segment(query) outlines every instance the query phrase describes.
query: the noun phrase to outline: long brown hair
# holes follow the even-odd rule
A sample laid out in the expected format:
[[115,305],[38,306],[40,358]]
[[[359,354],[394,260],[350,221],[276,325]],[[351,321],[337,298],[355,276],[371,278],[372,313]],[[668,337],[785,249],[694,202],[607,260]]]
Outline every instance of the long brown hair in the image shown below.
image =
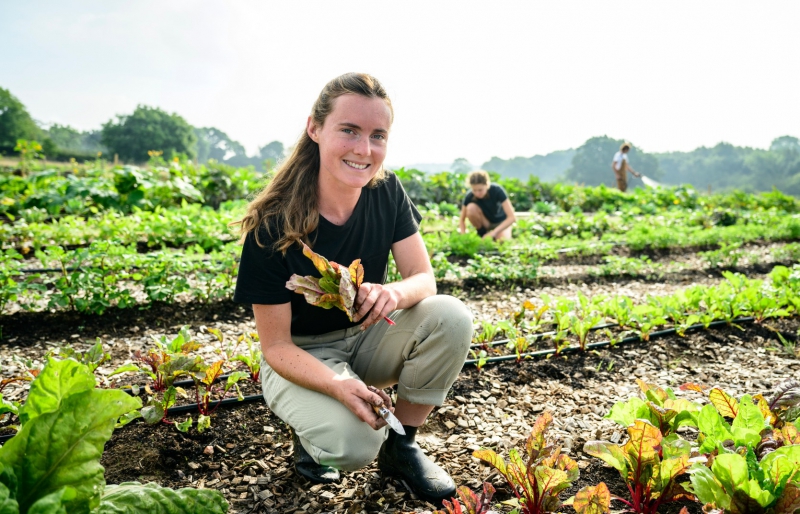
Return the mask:
[[[249,204],[244,218],[230,224],[240,226],[242,243],[250,231],[255,231],[255,238],[258,246],[265,247],[259,238],[259,227],[263,225],[271,237],[273,229],[279,229],[281,234],[274,244],[274,249],[285,253],[292,245],[301,241],[313,245],[308,236],[317,228],[319,221],[318,198],[318,179],[320,164],[320,153],[318,144],[309,137],[305,129],[289,157],[279,165],[271,181]],[[393,109],[387,93],[378,80],[370,75],[361,73],[347,73],[336,78],[327,83],[312,107],[311,119],[320,128],[333,109],[335,99],[345,94],[355,94],[383,99],[387,104],[393,117]],[[367,186],[374,187],[386,177],[382,166]]]

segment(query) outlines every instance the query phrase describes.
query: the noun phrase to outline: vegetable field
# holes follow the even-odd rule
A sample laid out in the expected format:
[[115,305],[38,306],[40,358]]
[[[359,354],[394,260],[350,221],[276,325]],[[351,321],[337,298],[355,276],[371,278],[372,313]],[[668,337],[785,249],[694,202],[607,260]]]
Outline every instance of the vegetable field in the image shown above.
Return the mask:
[[[423,216],[422,229],[440,291],[461,298],[475,314],[475,330],[471,353],[449,397],[420,430],[421,446],[462,485],[460,502],[476,512],[701,512],[703,507],[731,513],[794,513],[800,504],[800,202],[779,192],[707,194],[690,186],[619,193],[610,189],[495,178],[506,190],[519,215],[512,240],[500,243],[457,232],[458,202],[465,192],[464,175],[395,170]],[[0,512],[112,512],[143,507],[137,499],[147,495],[167,512],[352,513],[435,511],[435,507],[417,499],[402,483],[382,477],[375,466],[347,474],[339,485],[311,485],[293,473],[290,430],[264,405],[258,378],[261,356],[251,312],[231,301],[238,268],[237,234],[228,227],[268,178],[249,169],[163,160],[156,154],[147,167],[114,167],[104,162],[51,168],[2,169],[0,179]],[[389,280],[398,276],[390,261]]]

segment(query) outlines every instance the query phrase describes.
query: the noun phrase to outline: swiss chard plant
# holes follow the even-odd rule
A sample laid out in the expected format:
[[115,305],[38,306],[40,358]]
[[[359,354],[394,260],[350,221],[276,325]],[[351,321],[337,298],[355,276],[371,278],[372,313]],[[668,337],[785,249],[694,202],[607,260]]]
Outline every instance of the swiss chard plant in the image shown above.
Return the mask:
[[161,512],[173,514],[193,513],[220,514],[227,512],[228,504],[218,491],[190,489],[172,490],[153,484],[126,483],[115,486],[106,486],[100,459],[106,442],[111,437],[117,418],[138,408],[142,402],[119,390],[95,388],[95,378],[86,366],[71,359],[59,360],[49,358],[43,370],[32,383],[27,400],[20,410],[21,430],[0,449],[0,511],[5,514],[82,513],[96,514]]
[[144,352],[137,350],[134,355],[136,360],[143,365],[132,363],[121,366],[112,372],[109,376],[125,372],[135,371],[143,373],[153,380],[152,389],[149,384],[145,387],[149,393],[166,391],[180,376],[187,376],[194,372],[201,370],[204,366],[202,360],[199,356],[192,356],[188,354],[200,347],[192,338],[187,329],[183,328],[175,338],[168,342],[166,337],[154,338],[156,348]]
[[258,383],[260,379],[260,375],[262,356],[262,352],[259,345],[259,339],[257,334],[243,334],[238,339],[245,342],[247,348],[246,352],[234,354],[229,360],[243,363],[246,367],[252,381]]
[[349,320],[352,321],[356,314],[355,301],[358,289],[363,281],[365,271],[358,258],[348,266],[344,266],[337,263],[328,261],[325,257],[314,252],[303,243],[303,254],[311,260],[322,277],[304,276],[294,274],[286,284],[287,288],[303,295],[307,303],[327,309],[338,308],[347,314]]
[[663,436],[675,433],[678,428],[685,425],[695,426],[694,416],[700,409],[700,405],[683,398],[678,399],[670,388],[664,389],[637,379],[636,381],[639,386],[644,399],[634,396],[624,402],[615,403],[605,418],[610,419],[625,427],[632,425],[636,419],[645,419],[660,430]]
[[442,502],[445,509],[433,511],[433,514],[498,514],[491,509],[491,499],[495,492],[494,488],[489,482],[484,482],[482,494],[479,496],[466,486],[462,486],[457,489],[457,493],[458,499],[451,497],[451,501],[445,500]]
[[780,448],[768,454],[759,463],[751,449],[744,455],[736,453],[727,453],[718,455],[709,461],[710,465],[697,463],[690,468],[691,489],[708,510],[716,509],[727,514],[794,514],[800,507],[800,444]]
[[619,471],[629,491],[629,498],[614,496],[613,499],[623,502],[631,512],[646,514],[655,514],[664,503],[693,498],[677,480],[689,468],[692,445],[675,434],[664,437],[658,428],[645,420],[637,419],[627,429],[629,440],[621,445],[603,441],[589,441],[584,446],[584,452],[600,459]]
[[538,417],[526,442],[524,459],[517,449],[510,450],[508,463],[491,449],[481,449],[473,452],[473,456],[485,462],[497,470],[504,478],[516,497],[518,508],[514,511],[520,514],[535,514],[558,511],[562,504],[558,495],[577,480],[580,473],[576,462],[566,455],[561,453],[561,447],[545,439],[547,429],[554,419],[548,411]]
[[220,360],[209,365],[200,371],[192,373],[192,377],[195,383],[195,398],[198,408],[199,414],[197,428],[201,432],[210,427],[211,422],[210,416],[220,404],[220,402],[212,408],[211,404],[217,394],[225,395],[232,388],[236,391],[237,397],[242,400],[243,396],[239,388],[238,383],[241,379],[248,377],[248,373],[239,371],[228,374],[227,378],[222,386],[218,386],[217,384],[222,375],[225,361]]
[[[710,453],[716,451],[723,453],[739,449],[743,452],[755,449],[761,443],[763,430],[769,427],[776,421],[765,400],[759,399],[756,404],[750,395],[743,395],[739,401],[718,388],[713,388],[709,394],[710,404],[705,405],[700,411],[695,414],[696,425],[700,431],[698,437],[699,449],[700,453]],[[732,419],[730,423],[725,418]]]

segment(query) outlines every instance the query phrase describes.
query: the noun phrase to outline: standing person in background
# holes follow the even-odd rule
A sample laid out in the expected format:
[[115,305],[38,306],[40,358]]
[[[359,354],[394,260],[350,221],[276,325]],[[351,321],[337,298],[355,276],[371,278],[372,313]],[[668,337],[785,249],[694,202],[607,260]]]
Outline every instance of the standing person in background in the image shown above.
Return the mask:
[[459,225],[459,231],[463,234],[467,232],[465,220],[468,218],[470,222],[477,230],[478,235],[484,238],[490,237],[496,240],[512,238],[512,227],[516,220],[515,210],[504,189],[500,185],[491,184],[488,173],[482,169],[468,173],[467,184],[471,189],[464,198],[461,209]]
[[612,163],[612,168],[615,174],[619,190],[623,192],[627,191],[627,172],[629,172],[636,177],[641,177],[641,174],[635,171],[630,165],[628,159],[628,153],[632,146],[630,142],[624,142],[620,147],[620,149],[614,156]]

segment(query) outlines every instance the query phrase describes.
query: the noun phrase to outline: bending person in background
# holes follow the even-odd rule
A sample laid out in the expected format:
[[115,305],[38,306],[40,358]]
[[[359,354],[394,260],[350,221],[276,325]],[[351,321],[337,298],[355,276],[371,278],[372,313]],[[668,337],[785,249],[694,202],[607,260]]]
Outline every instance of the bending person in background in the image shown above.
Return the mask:
[[460,233],[466,233],[466,218],[476,228],[479,236],[484,237],[490,237],[496,240],[512,238],[512,231],[511,226],[515,223],[516,219],[514,208],[510,201],[506,192],[502,187],[491,183],[488,173],[482,169],[468,173],[467,184],[471,189],[466,195],[463,201],[460,214],[459,229]]
[[[371,464],[377,455],[380,472],[402,479],[419,496],[434,503],[454,495],[457,489],[447,471],[426,457],[414,437],[436,405],[440,407],[461,369],[468,352],[473,330],[471,313],[457,298],[436,294],[436,285],[427,250],[418,228],[421,216],[395,175],[383,168],[393,117],[392,104],[380,83],[371,75],[350,73],[330,81],[319,95],[292,154],[280,165],[270,183],[249,205],[241,225],[243,245],[234,301],[252,305],[263,356],[260,378],[267,407],[292,428],[295,471],[315,484],[340,481],[340,470],[356,470]],[[303,296],[285,288],[292,274],[320,276],[311,260],[302,255],[303,241],[327,259],[345,264],[362,258],[364,280],[357,292],[353,322],[342,310],[309,305]],[[380,405],[392,406],[390,398],[381,389],[398,385],[395,413],[404,430],[387,432],[386,421],[372,409]],[[393,256],[402,280],[385,284],[389,254]]]
[[625,142],[620,146],[620,150],[615,154],[612,163],[612,168],[615,174],[619,190],[626,193],[627,187],[627,172],[629,172],[636,177],[641,177],[641,174],[635,171],[630,165],[628,159],[628,153],[632,146],[630,142]]

